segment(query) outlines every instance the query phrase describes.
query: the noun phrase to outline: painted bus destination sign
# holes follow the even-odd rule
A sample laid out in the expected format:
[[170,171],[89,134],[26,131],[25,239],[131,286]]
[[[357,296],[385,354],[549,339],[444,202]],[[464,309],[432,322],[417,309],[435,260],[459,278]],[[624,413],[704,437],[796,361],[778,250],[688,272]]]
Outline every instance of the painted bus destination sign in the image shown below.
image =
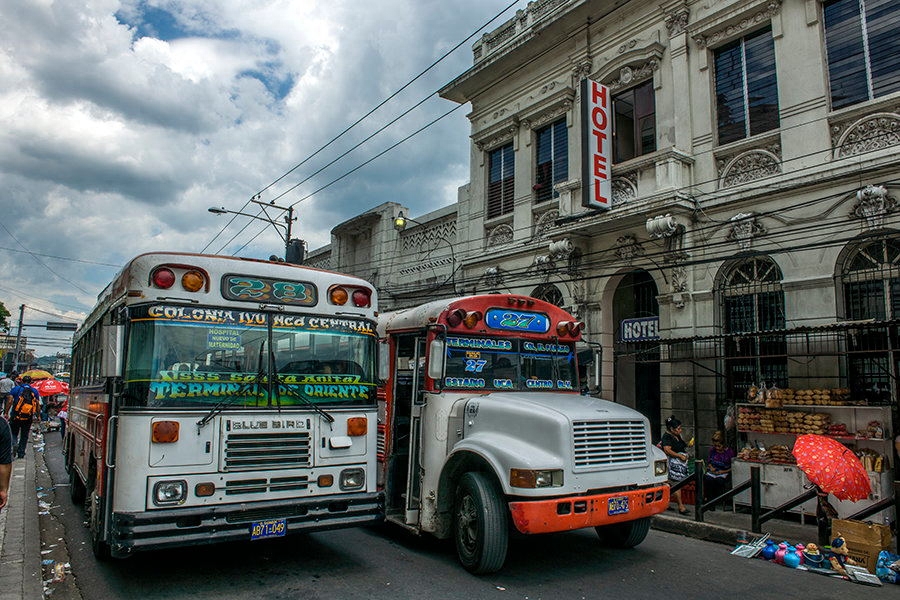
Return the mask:
[[654,340],[659,339],[659,316],[626,319],[621,322],[620,335],[621,342],[636,342]]

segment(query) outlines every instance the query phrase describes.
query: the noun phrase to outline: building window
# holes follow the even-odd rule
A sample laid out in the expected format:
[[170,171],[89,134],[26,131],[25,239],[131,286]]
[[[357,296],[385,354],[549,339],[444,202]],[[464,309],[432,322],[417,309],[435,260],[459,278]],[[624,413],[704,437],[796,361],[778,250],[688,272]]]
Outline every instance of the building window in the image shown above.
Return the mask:
[[859,246],[848,258],[844,265],[841,278],[844,296],[845,317],[850,321],[869,321],[867,325],[849,329],[846,340],[848,367],[848,379],[852,397],[866,400],[872,404],[889,402],[892,382],[900,371],[900,345],[897,325],[891,322],[900,316],[900,240],[886,238]]
[[832,108],[838,108],[878,97],[900,90],[900,55],[896,41],[896,25],[900,15],[900,4],[895,0],[832,0],[824,4],[824,22]]
[[656,151],[655,103],[653,83],[652,80],[619,94],[613,96],[614,130],[614,162],[622,162],[651,152]]
[[719,144],[724,144],[778,128],[779,124],[778,102],[774,46],[770,26],[760,31],[732,42],[715,51],[715,77],[718,135]]
[[510,143],[489,152],[489,168],[487,202],[487,215],[488,219],[512,212],[514,200],[514,157],[513,144]]
[[724,369],[728,391],[732,399],[741,399],[751,385],[762,385],[784,387],[788,385],[787,360],[787,348],[784,334],[778,332],[785,329],[784,294],[781,286],[782,274],[777,265],[768,257],[754,257],[734,265],[727,274],[721,291],[723,300],[726,362]]
[[553,185],[567,180],[568,174],[568,145],[566,120],[562,119],[536,131],[536,164],[534,189],[537,201],[545,201],[558,196],[558,192],[554,192]]

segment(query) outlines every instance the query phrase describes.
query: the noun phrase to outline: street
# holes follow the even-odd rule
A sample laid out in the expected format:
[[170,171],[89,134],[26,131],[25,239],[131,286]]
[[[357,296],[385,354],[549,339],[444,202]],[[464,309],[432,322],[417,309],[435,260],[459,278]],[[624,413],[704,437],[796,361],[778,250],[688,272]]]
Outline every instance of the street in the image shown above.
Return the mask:
[[[40,518],[46,595],[54,600],[108,600],[124,598],[254,598],[258,600],[281,598],[385,598],[464,598],[471,600],[490,598],[550,599],[649,598],[663,593],[670,598],[719,600],[737,595],[744,600],[805,598],[894,598],[896,588],[871,588],[766,563],[731,556],[726,546],[653,530],[645,542],[633,550],[617,551],[602,548],[592,530],[527,538],[513,538],[505,568],[495,575],[475,578],[458,565],[451,543],[416,537],[394,528],[359,528],[282,538],[274,541],[232,543],[141,554],[128,559],[99,563],[92,555],[83,512],[70,503],[58,432],[45,434],[44,469],[38,453],[37,487],[43,511]],[[55,571],[58,576],[68,562],[68,572],[61,581],[52,581]]]

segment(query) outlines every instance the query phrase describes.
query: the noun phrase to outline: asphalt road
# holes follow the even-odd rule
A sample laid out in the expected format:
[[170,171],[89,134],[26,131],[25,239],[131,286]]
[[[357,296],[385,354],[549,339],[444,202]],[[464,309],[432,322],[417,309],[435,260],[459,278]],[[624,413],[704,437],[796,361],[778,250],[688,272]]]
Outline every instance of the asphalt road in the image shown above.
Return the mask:
[[[726,546],[652,530],[645,542],[633,550],[617,551],[602,548],[592,530],[513,539],[505,567],[497,574],[479,577],[471,576],[457,564],[452,544],[410,534],[395,528],[358,528],[260,541],[201,546],[137,555],[129,559],[99,563],[93,558],[83,512],[70,503],[58,433],[45,435],[44,470],[38,461],[38,494],[46,514],[41,516],[42,546],[45,558],[45,588],[51,600],[176,599],[359,599],[597,599],[667,598],[680,600],[738,598],[746,600],[897,598],[897,586],[873,588],[782,567],[762,561],[733,557]],[[55,569],[67,573],[60,581],[52,581]]]

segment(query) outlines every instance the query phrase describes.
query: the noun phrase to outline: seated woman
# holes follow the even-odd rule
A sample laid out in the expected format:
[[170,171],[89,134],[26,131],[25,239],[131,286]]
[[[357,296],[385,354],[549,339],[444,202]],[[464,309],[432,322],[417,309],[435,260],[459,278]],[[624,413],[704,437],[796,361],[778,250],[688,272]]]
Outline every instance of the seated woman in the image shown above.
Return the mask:
[[[704,488],[705,502],[715,498],[724,493],[731,488],[731,477],[732,461],[735,456],[733,449],[725,446],[725,435],[720,431],[716,431],[712,437],[712,445],[710,449],[707,464],[707,470],[704,477]],[[716,510],[714,506],[707,510]]]

